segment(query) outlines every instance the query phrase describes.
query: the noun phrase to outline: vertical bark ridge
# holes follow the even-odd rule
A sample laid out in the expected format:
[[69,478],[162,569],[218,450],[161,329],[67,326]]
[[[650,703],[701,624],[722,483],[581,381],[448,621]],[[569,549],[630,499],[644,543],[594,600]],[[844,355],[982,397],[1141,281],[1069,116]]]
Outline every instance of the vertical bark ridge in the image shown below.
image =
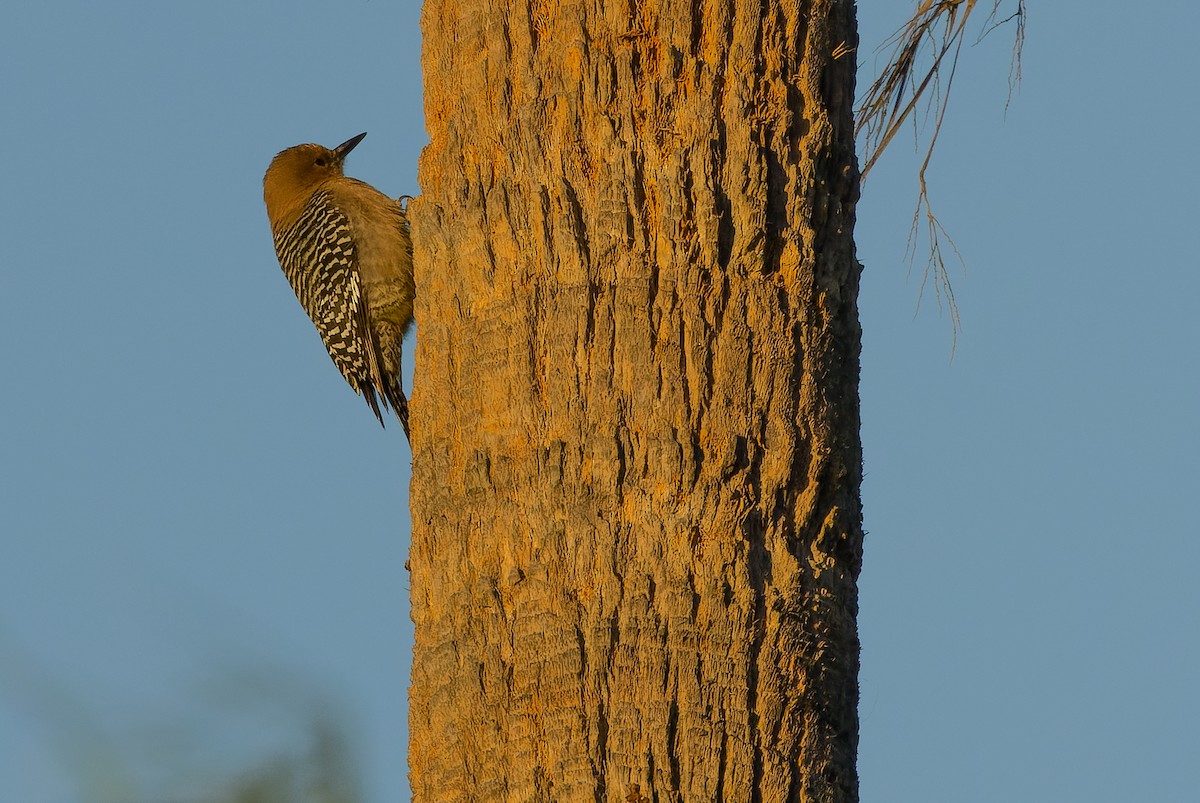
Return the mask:
[[852,235],[857,186],[851,113],[854,60],[831,58],[839,43],[855,47],[853,4],[847,0],[504,0],[486,4],[424,0],[427,146],[419,163],[423,196],[412,203],[420,333],[412,407],[414,438],[412,597],[417,640],[411,699],[410,775],[417,801],[594,801],[623,799],[635,783],[655,801],[856,801],[857,693],[856,581],[861,559],[857,281]]

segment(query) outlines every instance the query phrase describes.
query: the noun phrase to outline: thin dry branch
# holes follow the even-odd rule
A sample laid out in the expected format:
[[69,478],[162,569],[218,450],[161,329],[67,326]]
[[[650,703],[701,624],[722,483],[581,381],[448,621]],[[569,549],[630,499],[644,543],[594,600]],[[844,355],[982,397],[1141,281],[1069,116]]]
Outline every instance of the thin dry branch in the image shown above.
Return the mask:
[[975,42],[978,43],[995,29],[1015,20],[1016,24],[1008,83],[1008,94],[1005,105],[1006,112],[1011,102],[1012,97],[1021,82],[1022,74],[1021,54],[1024,46],[1026,27],[1025,0],[1018,0],[1017,10],[1004,19],[997,20],[999,2],[994,6],[985,23],[985,28]]
[[[858,112],[858,130],[863,139],[865,159],[861,174],[864,179],[904,124],[911,121],[919,143],[924,119],[933,122],[918,176],[919,192],[908,248],[910,263],[915,256],[914,243],[923,217],[930,251],[921,282],[922,293],[932,273],[939,302],[946,301],[956,338],[961,323],[944,257],[943,237],[961,264],[962,256],[931,208],[926,176],[945,116],[951,89],[965,35],[967,21],[977,4],[977,0],[922,0],[913,16],[882,46],[893,48],[888,64],[867,92]],[[1025,0],[1016,0],[1016,10],[1004,19],[998,19],[1001,6],[1013,0],[995,0],[976,42],[998,27],[1015,19],[1017,24],[1005,110],[1021,78],[1021,50],[1024,42],[1026,13]],[[919,106],[922,99],[926,101],[924,109]]]

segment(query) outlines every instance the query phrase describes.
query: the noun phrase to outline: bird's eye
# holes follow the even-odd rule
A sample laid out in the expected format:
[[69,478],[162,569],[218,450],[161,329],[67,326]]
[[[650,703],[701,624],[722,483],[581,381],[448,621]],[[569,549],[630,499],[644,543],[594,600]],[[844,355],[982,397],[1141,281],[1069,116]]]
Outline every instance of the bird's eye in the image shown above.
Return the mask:
[[324,167],[328,165],[328,161],[326,157],[322,156],[317,158],[315,164],[320,167]]

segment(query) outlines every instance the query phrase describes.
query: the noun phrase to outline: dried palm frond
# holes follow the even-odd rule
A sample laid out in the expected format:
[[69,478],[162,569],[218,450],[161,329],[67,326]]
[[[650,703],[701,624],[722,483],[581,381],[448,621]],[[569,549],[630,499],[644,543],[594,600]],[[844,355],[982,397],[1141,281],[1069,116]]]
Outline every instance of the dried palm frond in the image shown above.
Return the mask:
[[[961,255],[930,206],[926,176],[945,116],[969,17],[976,7],[977,0],[921,0],[916,12],[882,47],[893,47],[888,64],[869,89],[858,111],[858,130],[863,139],[865,159],[861,174],[863,181],[902,126],[911,120],[918,138],[920,133],[919,119],[932,120],[932,126],[918,175],[919,194],[909,241],[909,262],[915,257],[914,242],[920,230],[923,218],[930,246],[921,286],[923,291],[932,272],[939,302],[946,301],[956,335],[960,321],[944,258],[943,237],[961,263]],[[1009,79],[1009,97],[1005,105],[1006,109],[1021,76],[1020,56],[1025,34],[1025,0],[1016,0],[1016,10],[1005,19],[997,19],[1004,0],[995,0],[977,41],[999,26],[1015,19],[1017,26]]]

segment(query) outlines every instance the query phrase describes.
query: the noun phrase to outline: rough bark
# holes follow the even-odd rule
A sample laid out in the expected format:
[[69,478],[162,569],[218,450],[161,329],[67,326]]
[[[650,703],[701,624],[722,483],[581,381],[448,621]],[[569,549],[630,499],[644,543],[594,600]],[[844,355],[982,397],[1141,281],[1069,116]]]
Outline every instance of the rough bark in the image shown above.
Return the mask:
[[419,163],[422,196],[411,205],[416,250],[418,347],[414,385],[411,584],[416,643],[411,694],[410,776],[416,801],[617,801],[637,794],[655,801],[856,801],[857,579],[861,557],[858,277],[852,234],[858,179],[853,147],[853,58],[834,55],[856,44],[853,2],[843,0],[425,0],[423,62],[429,143]]

